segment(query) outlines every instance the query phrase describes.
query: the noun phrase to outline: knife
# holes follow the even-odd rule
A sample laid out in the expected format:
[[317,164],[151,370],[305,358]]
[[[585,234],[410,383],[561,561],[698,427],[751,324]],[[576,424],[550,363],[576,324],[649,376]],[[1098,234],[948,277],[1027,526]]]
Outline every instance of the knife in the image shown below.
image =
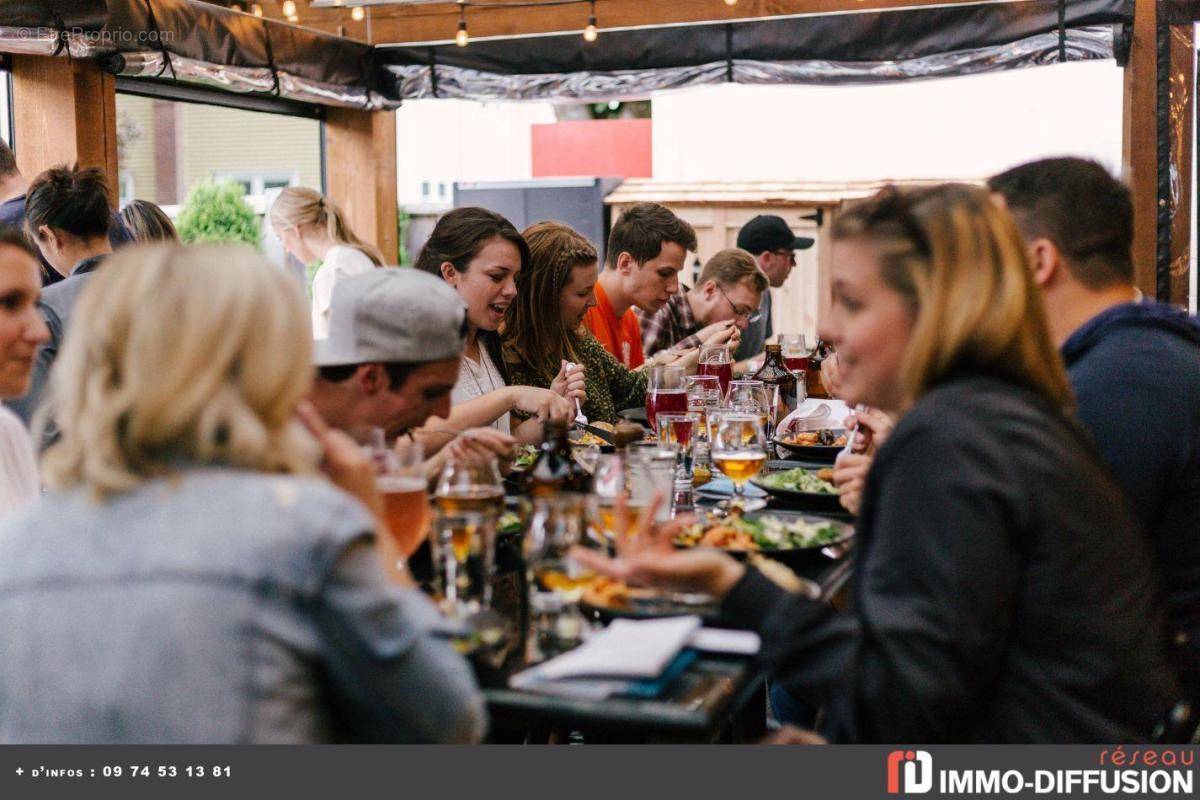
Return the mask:
[[608,444],[615,444],[615,436],[613,432],[592,425],[579,422],[573,422],[573,427],[577,428],[593,435],[599,438]]

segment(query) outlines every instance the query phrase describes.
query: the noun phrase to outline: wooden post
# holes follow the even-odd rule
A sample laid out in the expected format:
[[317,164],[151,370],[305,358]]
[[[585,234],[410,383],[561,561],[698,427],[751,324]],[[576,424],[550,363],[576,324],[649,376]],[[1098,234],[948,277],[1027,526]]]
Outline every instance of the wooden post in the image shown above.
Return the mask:
[[1124,75],[1123,158],[1124,176],[1132,191],[1134,210],[1134,235],[1133,256],[1136,283],[1145,295],[1152,298],[1157,296],[1156,244],[1157,240],[1157,140],[1156,113],[1157,65],[1156,30],[1156,0],[1135,0],[1135,15],[1132,44]]
[[14,55],[12,68],[15,148],[18,165],[23,175],[31,179],[43,170],[57,166],[77,164],[82,167],[98,167],[106,173],[114,204],[119,196],[117,146],[115,78],[91,62],[62,57]]
[[1169,33],[1169,86],[1168,115],[1170,151],[1170,193],[1168,199],[1170,215],[1169,289],[1168,301],[1188,308],[1190,291],[1189,273],[1191,257],[1192,196],[1193,192],[1192,170],[1193,118],[1195,111],[1195,89],[1193,72],[1195,65],[1194,25],[1189,22],[1185,24],[1172,24]]
[[331,107],[328,112],[325,127],[327,192],[345,213],[349,225],[360,237],[375,244],[382,252],[388,265],[398,261],[398,218],[396,113],[392,112],[370,112]]

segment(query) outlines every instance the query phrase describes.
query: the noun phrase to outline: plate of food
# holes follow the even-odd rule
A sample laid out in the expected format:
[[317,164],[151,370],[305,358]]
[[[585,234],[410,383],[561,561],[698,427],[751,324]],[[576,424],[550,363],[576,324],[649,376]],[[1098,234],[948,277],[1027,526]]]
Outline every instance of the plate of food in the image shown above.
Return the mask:
[[832,483],[833,468],[811,469],[800,466],[759,475],[752,479],[751,483],[767,492],[776,500],[791,506],[818,511],[841,512],[837,489]]
[[632,587],[621,581],[597,575],[584,589],[580,602],[580,610],[588,617],[604,622],[619,618],[640,619],[675,616],[699,615],[709,623],[719,619],[718,602],[714,597],[704,594],[685,594],[644,587]]
[[822,429],[797,433],[786,433],[776,436],[775,443],[794,456],[824,463],[833,463],[840,451],[846,446],[847,434],[844,429]]
[[751,513],[740,514],[735,510],[725,517],[711,515],[696,522],[684,529],[676,538],[675,545],[681,547],[710,547],[724,550],[735,556],[746,557],[753,552],[782,562],[790,566],[821,556],[827,548],[844,545],[852,539],[854,532],[852,526],[845,522],[785,512]]

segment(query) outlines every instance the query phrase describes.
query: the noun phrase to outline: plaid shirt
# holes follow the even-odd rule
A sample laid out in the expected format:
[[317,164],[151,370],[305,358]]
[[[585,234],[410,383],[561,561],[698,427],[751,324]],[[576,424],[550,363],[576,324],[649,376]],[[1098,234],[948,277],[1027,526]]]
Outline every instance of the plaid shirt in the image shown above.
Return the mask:
[[665,305],[656,312],[651,314],[640,309],[635,310],[641,326],[643,350],[648,358],[661,350],[674,349],[682,350],[699,346],[700,340],[695,334],[700,328],[686,297],[689,288],[681,286],[678,292],[669,299]]

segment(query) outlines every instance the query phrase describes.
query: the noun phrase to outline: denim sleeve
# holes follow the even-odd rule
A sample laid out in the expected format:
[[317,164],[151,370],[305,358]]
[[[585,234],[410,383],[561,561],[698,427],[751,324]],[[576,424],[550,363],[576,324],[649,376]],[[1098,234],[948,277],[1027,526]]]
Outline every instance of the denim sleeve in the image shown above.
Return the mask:
[[395,587],[386,577],[370,539],[363,536],[349,543],[337,558],[318,599],[317,618],[338,719],[357,741],[416,743],[468,743],[480,740],[486,729],[486,715],[483,700],[467,662],[444,641],[430,635],[439,617],[431,603],[416,589]]

